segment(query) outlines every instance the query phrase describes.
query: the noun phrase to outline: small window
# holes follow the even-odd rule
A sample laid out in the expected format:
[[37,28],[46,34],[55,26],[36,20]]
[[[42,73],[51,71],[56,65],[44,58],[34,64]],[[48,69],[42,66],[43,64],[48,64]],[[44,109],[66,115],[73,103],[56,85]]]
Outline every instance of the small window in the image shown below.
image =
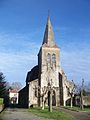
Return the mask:
[[55,63],[56,61],[56,55],[54,54],[52,54],[52,63]]

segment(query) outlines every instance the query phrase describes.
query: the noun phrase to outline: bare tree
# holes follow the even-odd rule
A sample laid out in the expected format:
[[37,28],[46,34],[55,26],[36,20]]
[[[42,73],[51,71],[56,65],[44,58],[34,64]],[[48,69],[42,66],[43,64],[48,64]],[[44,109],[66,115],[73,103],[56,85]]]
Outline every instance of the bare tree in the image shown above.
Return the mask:
[[87,84],[83,86],[85,90],[85,91],[90,92],[90,82],[87,82]]
[[75,92],[76,88],[76,84],[75,86],[73,79],[71,85],[72,86],[68,86],[66,85],[67,90],[68,88],[68,92],[69,94],[71,99],[70,100],[70,105],[72,109],[73,103],[73,99]]
[[[49,81],[47,86],[45,86],[42,88],[38,86],[39,87],[34,86],[36,87],[34,88],[36,92],[35,96],[37,97],[40,97],[42,100],[42,109],[43,111],[45,107],[45,94],[47,97],[50,102],[49,103],[49,112],[52,112],[52,100],[53,90],[54,88],[52,84],[53,84],[52,80],[50,81]],[[50,96],[47,96],[46,94],[49,92],[50,94]],[[40,96],[38,96],[38,95],[39,95]]]
[[12,90],[13,89],[16,89],[18,91],[22,88],[22,84],[19,82],[13,82],[11,85]]
[[42,110],[44,110],[45,106],[45,96],[47,92],[47,88],[44,86],[42,89],[39,85],[38,87],[34,86],[36,87],[34,88],[36,93],[35,96],[39,98],[39,96],[42,100]]
[[84,79],[82,79],[82,84],[80,92],[80,104],[82,110],[83,108],[83,97],[84,85]]
[[86,92],[87,91],[85,86],[84,85],[84,79],[82,79],[82,81],[81,85],[77,85],[77,93],[76,93],[79,98],[80,102],[79,103],[81,109],[85,108],[84,107],[83,103],[83,99],[84,95]]

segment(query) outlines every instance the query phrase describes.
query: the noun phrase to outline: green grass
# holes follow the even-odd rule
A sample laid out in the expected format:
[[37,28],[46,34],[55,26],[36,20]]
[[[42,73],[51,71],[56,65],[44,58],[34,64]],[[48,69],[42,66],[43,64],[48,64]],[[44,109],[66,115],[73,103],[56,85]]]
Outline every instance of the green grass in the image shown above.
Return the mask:
[[90,111],[90,107],[85,107],[84,106],[83,111]]
[[81,111],[79,110],[84,111],[90,111],[90,107],[84,107],[82,110],[81,108],[77,106],[73,106],[72,108],[69,106],[68,106],[64,107],[64,108],[72,110]]
[[69,115],[68,114],[61,111],[59,111],[53,110],[53,112],[49,112],[47,108],[46,107],[43,111],[41,108],[35,107],[37,108],[31,108],[30,107],[29,112],[31,112],[38,116],[50,119],[59,120],[72,120],[73,117]]
[[0,98],[0,105],[3,104],[3,98]]

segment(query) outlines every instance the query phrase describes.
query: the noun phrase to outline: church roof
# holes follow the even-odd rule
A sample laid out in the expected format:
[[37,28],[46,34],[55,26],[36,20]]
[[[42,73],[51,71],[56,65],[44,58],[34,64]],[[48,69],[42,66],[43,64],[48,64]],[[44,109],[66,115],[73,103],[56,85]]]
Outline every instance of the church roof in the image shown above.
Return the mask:
[[56,46],[54,35],[54,33],[52,29],[51,21],[50,20],[50,16],[48,16],[46,27],[45,31],[42,45],[52,47]]
[[38,65],[34,67],[31,69],[32,70],[28,72],[27,75],[26,82],[30,82],[34,80],[38,79],[39,70]]

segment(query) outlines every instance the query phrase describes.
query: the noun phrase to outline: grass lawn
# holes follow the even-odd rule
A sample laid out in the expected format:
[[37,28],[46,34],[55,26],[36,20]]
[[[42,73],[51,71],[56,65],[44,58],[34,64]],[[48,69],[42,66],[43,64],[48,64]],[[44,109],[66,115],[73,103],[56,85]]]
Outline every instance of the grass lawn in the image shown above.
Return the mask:
[[29,112],[31,112],[38,116],[50,119],[59,120],[71,120],[74,118],[72,116],[68,115],[68,114],[61,111],[59,111],[53,110],[53,112],[49,112],[47,107],[46,109],[45,107],[45,110],[40,109],[42,108],[34,107],[36,108],[31,108],[30,107]]
[[86,111],[90,111],[90,107],[87,107],[83,109]]
[[72,110],[81,111],[79,110],[84,111],[90,111],[90,107],[84,107],[83,110],[79,107],[77,106],[78,107],[74,106],[72,108],[69,106],[68,106],[64,107],[64,108]]
[[3,103],[3,98],[0,98],[0,105],[4,104]]

